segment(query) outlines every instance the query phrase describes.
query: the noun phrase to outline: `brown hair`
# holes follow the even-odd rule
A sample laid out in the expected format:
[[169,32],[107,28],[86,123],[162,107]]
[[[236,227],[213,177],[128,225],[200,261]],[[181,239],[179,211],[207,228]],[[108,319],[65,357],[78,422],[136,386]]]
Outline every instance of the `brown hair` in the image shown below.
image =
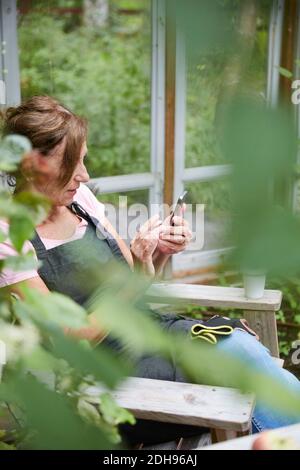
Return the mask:
[[[10,107],[5,111],[3,131],[5,135],[10,134],[17,134],[25,136],[30,140],[33,147],[38,150],[45,156],[51,158],[51,150],[65,139],[64,153],[61,168],[61,176],[59,182],[63,187],[70,180],[80,156],[81,149],[87,134],[87,124],[85,120],[73,113],[54,99],[48,96],[34,96],[17,107]],[[18,178],[17,173],[14,177]]]

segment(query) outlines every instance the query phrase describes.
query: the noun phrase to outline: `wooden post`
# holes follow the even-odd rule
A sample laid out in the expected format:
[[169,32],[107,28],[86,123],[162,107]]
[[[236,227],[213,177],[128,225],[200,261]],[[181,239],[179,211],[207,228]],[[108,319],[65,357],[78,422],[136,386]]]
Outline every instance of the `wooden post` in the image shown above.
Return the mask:
[[[294,60],[295,60],[296,39],[297,29],[297,0],[285,0],[284,19],[282,34],[282,40],[281,67],[285,68],[293,73],[295,68]],[[280,97],[283,103],[289,105],[292,109],[291,98],[291,79],[281,75],[280,78]]]
[[[239,432],[232,430],[226,429],[212,428],[210,431],[211,438],[211,442],[214,443],[224,442],[228,440],[236,439],[237,437],[241,437],[248,436],[251,431],[250,427],[247,431]],[[190,447],[193,449],[196,447]]]
[[268,348],[270,352],[273,357],[279,357],[278,337],[277,332],[276,316],[274,311],[251,311],[244,311],[244,316],[247,321],[249,325],[258,335],[262,344]]
[[237,438],[238,437],[238,433],[236,431],[223,429],[211,429],[211,437],[212,443],[224,442],[225,441]]
[[[175,114],[176,92],[176,21],[174,5],[172,6],[172,0],[166,0],[166,69],[165,78],[166,76],[165,87],[166,104],[165,111],[165,164],[164,175],[165,173],[164,186],[164,191],[163,196],[165,207],[171,207],[173,203],[174,186],[175,158]],[[165,266],[164,271],[164,279],[172,279],[172,264],[170,259]],[[169,216],[169,211],[166,211],[165,217]]]
[[[297,29],[298,21],[297,0],[285,0],[284,15],[282,33],[282,48],[280,66],[294,73],[295,69]],[[278,177],[275,183],[276,199],[279,204],[290,207],[292,200],[292,191],[293,179],[288,177]],[[280,75],[279,86],[279,96],[280,104],[290,113],[294,113],[294,107],[291,100],[291,95],[292,91],[291,86],[292,82],[291,78]],[[295,164],[296,162],[296,154],[295,157]]]
[[166,5],[167,10],[166,11],[166,98],[165,121],[165,166],[164,203],[171,206],[173,202],[174,184],[174,167],[175,145],[175,111],[176,85],[175,81],[176,73],[176,28],[175,11],[170,2],[170,0],[167,0]]

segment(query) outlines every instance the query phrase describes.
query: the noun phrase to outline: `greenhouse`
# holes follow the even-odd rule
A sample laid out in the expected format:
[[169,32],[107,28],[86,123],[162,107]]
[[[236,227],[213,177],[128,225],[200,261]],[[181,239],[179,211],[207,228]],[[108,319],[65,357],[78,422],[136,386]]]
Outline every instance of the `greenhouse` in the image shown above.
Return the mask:
[[[16,451],[10,455],[22,455],[24,450],[111,450],[102,457],[102,464],[138,464],[143,449],[157,457],[166,450],[172,451],[172,463],[197,465],[201,450],[300,450],[300,165],[299,154],[300,118],[300,3],[292,0],[0,0],[0,103],[1,109],[0,176],[0,450]],[[129,450],[138,460],[126,461]]]

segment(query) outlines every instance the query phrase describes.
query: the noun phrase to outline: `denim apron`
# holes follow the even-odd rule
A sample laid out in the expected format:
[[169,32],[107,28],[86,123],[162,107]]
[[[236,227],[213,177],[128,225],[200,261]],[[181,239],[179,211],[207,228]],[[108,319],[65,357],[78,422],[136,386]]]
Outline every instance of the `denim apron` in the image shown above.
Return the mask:
[[[50,291],[55,291],[70,297],[80,305],[85,306],[93,291],[99,287],[99,279],[95,275],[95,282],[90,274],[94,268],[99,272],[99,265],[104,267],[114,259],[130,269],[115,239],[103,226],[98,220],[86,212],[84,208],[74,201],[69,208],[73,213],[88,222],[87,228],[83,238],[66,243],[47,250],[37,232],[31,242],[36,252],[37,257],[42,263],[38,270],[39,275]],[[202,428],[192,426],[161,423],[145,420],[137,420],[136,426],[123,425],[119,428],[126,440],[131,444],[138,442],[152,443],[172,440],[180,436],[187,437],[200,434]],[[164,357],[152,356],[141,356],[135,364],[136,370],[134,375],[139,377],[182,382],[186,381],[183,375],[173,360],[167,361]],[[192,325],[198,321],[172,314],[159,315],[148,309],[148,313],[153,316],[154,320],[159,322],[163,329],[180,331],[188,333]],[[108,336],[100,343],[111,348],[118,354],[122,353],[123,346],[115,339]],[[106,287],[105,282],[101,289]]]

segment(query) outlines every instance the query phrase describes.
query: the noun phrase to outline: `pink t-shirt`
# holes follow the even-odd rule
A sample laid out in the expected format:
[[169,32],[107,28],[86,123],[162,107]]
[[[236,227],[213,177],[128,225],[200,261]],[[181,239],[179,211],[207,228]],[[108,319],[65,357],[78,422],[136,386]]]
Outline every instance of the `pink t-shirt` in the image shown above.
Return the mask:
[[[87,212],[96,218],[101,221],[105,214],[105,205],[99,202],[87,186],[81,184],[74,198],[74,201],[78,202]],[[0,274],[0,288],[38,276],[37,270],[20,271],[16,272],[10,269],[4,269]],[[84,235],[88,224],[86,220],[82,219],[76,227],[74,234],[70,238],[62,240],[58,239],[53,239],[41,238],[42,241],[46,249],[50,249],[65,243],[82,238]],[[10,256],[16,256],[17,254],[8,237],[3,243],[0,243],[0,259],[4,259]],[[32,251],[37,259],[33,245],[28,241],[26,241],[23,247],[23,253],[25,254]],[[8,223],[0,219],[0,230],[8,235],[9,229]]]

